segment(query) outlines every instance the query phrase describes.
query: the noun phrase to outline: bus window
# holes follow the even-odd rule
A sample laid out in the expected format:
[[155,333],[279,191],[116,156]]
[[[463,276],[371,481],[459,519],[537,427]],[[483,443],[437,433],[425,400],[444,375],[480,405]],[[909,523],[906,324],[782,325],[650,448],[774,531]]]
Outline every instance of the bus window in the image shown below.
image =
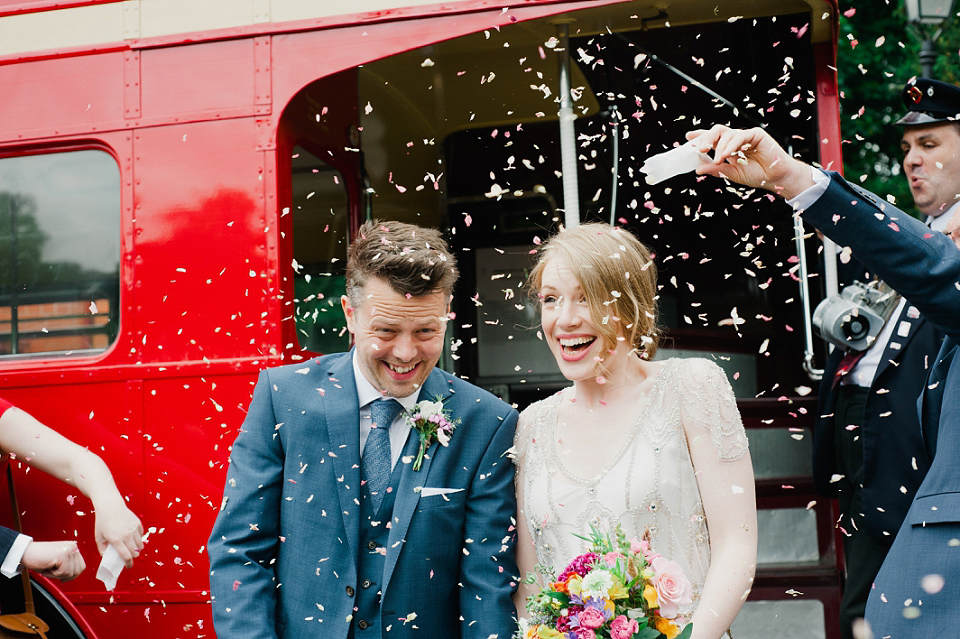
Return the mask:
[[72,354],[104,350],[116,339],[119,321],[119,266],[121,231],[120,175],[115,160],[103,150],[85,150],[0,158],[0,355],[22,355],[42,353]]
[[292,166],[292,195],[295,290],[295,313],[296,331],[300,348],[317,353],[341,352],[349,349],[349,339],[340,305],[340,297],[345,291],[346,252],[348,241],[348,198],[342,175],[300,145],[293,149]]

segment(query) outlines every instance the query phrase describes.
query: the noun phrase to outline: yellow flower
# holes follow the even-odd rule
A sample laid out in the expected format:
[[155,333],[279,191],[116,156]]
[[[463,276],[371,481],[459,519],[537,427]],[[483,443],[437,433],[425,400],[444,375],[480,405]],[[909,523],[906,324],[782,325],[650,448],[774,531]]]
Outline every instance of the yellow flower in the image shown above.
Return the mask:
[[537,627],[536,636],[535,634],[536,639],[564,639],[564,635],[552,628],[543,625]]
[[613,600],[626,599],[630,594],[622,582],[618,578],[614,578],[612,587],[608,591],[609,598]]
[[608,614],[612,618],[614,614],[615,610],[615,606],[612,600],[608,599],[604,599],[604,612]]
[[679,627],[670,620],[659,616],[654,617],[656,629],[661,633],[667,637],[667,639],[673,639],[678,635],[680,631]]
[[582,590],[581,583],[581,578],[578,574],[573,574],[568,577],[566,585],[567,587],[567,592],[571,595],[580,595]]
[[646,602],[650,608],[657,608],[659,604],[658,603],[658,595],[656,589],[650,585],[646,585],[643,591],[643,597]]

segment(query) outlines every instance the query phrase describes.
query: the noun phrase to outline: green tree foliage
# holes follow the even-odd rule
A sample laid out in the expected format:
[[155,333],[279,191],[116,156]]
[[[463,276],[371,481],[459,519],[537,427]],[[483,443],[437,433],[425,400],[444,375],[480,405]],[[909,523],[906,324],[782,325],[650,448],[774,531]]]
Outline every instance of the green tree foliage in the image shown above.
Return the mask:
[[33,198],[19,194],[0,191],[0,288],[19,285],[29,273],[42,263],[42,247],[48,238],[38,225],[36,218],[36,204]]
[[[900,143],[902,128],[892,124],[906,111],[901,99],[901,90],[908,80],[921,74],[919,53],[922,39],[913,26],[908,25],[903,0],[841,0],[837,59],[845,176],[850,180],[880,195],[893,195],[898,206],[915,213],[908,185],[902,174]],[[947,22],[934,46],[940,54],[934,68],[934,78],[960,85],[960,61],[957,56],[960,45],[960,17]]]

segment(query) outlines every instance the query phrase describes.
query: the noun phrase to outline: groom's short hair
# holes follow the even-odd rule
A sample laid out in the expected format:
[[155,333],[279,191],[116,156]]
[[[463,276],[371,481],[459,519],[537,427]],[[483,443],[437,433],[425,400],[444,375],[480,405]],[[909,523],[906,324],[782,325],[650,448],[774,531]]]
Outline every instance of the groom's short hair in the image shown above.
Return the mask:
[[417,297],[440,291],[447,295],[451,295],[458,276],[456,261],[439,231],[401,222],[372,220],[361,226],[356,237],[349,247],[346,271],[346,291],[352,305],[358,309],[362,303],[362,290],[369,278],[381,278],[397,293]]

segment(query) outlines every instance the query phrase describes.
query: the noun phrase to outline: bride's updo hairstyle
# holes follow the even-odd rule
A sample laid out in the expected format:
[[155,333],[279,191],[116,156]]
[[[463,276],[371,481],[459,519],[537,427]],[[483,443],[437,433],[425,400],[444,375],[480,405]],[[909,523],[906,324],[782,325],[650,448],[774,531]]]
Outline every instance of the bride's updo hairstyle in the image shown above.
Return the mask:
[[649,251],[637,238],[628,231],[602,223],[589,223],[561,231],[542,244],[538,253],[538,260],[529,277],[528,284],[531,294],[538,299],[544,269],[548,261],[554,258],[561,259],[574,273],[585,296],[593,325],[599,333],[604,353],[615,348],[617,341],[626,340],[633,350],[646,359],[654,358],[660,339],[656,310],[657,272]]

